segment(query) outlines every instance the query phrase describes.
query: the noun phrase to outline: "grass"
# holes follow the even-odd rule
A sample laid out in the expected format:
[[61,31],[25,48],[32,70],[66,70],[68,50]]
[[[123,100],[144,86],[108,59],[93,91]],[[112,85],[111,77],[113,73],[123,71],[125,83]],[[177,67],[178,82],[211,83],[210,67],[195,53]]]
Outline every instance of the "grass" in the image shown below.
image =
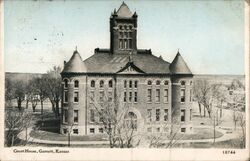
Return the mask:
[[[61,134],[52,132],[44,131],[36,131],[32,130],[30,133],[30,135],[31,137],[43,140],[60,141],[68,141],[68,136],[66,135]],[[71,137],[71,141],[106,141],[107,139],[107,137],[103,134],[95,134],[97,135],[92,135],[76,136],[72,135]]]
[[[184,140],[193,140],[206,139],[210,139],[214,138],[214,133],[213,129],[207,128],[194,128],[193,134],[183,134],[181,139]],[[215,131],[215,138],[218,138],[223,136],[223,134],[221,132],[217,131]]]

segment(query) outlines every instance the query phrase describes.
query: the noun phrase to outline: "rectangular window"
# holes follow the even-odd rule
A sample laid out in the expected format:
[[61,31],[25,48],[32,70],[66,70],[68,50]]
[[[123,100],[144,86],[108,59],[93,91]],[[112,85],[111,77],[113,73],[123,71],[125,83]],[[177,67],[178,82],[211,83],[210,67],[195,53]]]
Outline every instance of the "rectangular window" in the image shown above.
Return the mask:
[[147,94],[147,102],[152,102],[152,89],[148,89]]
[[103,117],[104,113],[103,115],[104,109],[101,109],[101,114],[99,116],[99,122],[103,122]]
[[100,91],[99,94],[99,101],[102,102],[104,101],[104,91]]
[[137,102],[137,92],[134,92],[134,102]]
[[152,109],[147,109],[147,122],[151,122],[152,120]]
[[119,49],[122,49],[122,45],[123,47],[122,43],[122,39],[119,39]]
[[190,89],[190,102],[192,102],[192,89]]
[[64,102],[67,103],[68,101],[68,91],[64,91]]
[[164,89],[164,103],[167,103],[168,101],[168,89]]
[[63,129],[63,133],[66,134],[67,134],[67,129]]
[[181,132],[185,133],[186,132],[186,128],[181,128]]
[[181,102],[185,102],[185,89],[181,89]]
[[168,121],[168,109],[164,109],[164,121]]
[[147,132],[152,132],[152,128],[150,126],[148,129],[147,127]]
[[74,110],[74,123],[78,123],[78,117],[79,119],[78,114],[78,110]]
[[127,81],[125,79],[124,84],[124,88],[127,88]]
[[90,128],[90,133],[95,133],[95,128]]
[[160,132],[160,127],[156,128],[156,131],[159,132]]
[[134,88],[137,88],[138,86],[138,81],[135,81],[134,84]]
[[124,102],[127,102],[127,94],[128,93],[124,92]]
[[95,113],[94,109],[90,109],[90,122],[95,122]]
[[184,122],[185,120],[185,110],[181,110],[181,122]]
[[132,49],[132,39],[128,39],[129,44],[127,45],[129,45],[129,49]]
[[112,92],[110,90],[108,93],[108,101],[111,102],[112,100]]
[[103,128],[99,128],[99,133],[103,133]]
[[78,129],[73,129],[73,133],[76,134],[78,134]]
[[65,109],[64,112],[64,122],[67,123],[68,121],[68,110]]
[[160,102],[160,89],[156,89],[156,102]]
[[74,102],[79,102],[79,92],[74,92]]
[[132,80],[130,80],[129,83],[129,88],[132,88]]
[[95,95],[94,91],[91,91],[90,94],[90,102],[94,102],[95,100]]
[[129,102],[133,101],[132,100],[132,92],[129,92]]
[[190,122],[192,119],[192,109],[190,109]]
[[156,121],[160,121],[160,109],[156,109]]

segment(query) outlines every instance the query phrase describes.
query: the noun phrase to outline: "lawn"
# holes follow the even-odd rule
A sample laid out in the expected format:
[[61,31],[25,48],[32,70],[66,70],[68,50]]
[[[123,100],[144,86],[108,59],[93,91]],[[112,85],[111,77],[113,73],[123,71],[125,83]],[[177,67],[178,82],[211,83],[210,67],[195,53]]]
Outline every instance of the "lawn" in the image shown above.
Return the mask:
[[[192,134],[180,134],[179,138],[180,136],[182,140],[193,140],[206,139],[210,139],[214,138],[214,133],[213,129],[207,128],[194,128],[194,130]],[[223,136],[223,134],[221,132],[217,131],[215,131],[215,137],[218,138]]]

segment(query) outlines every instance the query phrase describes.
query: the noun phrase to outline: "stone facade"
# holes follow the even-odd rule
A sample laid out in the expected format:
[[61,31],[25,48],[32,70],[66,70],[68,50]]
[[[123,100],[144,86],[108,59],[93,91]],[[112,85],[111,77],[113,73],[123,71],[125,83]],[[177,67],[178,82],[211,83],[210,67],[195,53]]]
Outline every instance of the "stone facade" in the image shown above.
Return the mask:
[[101,101],[105,95],[112,100],[116,99],[128,107],[128,112],[132,112],[136,117],[138,131],[151,133],[168,132],[171,124],[180,127],[178,132],[192,132],[192,126],[192,74],[179,52],[171,64],[159,57],[154,56],[150,50],[142,49],[137,49],[136,41],[137,37],[137,14],[130,11],[127,5],[123,3],[118,11],[115,10],[110,19],[110,49],[95,49],[94,55],[83,61],[78,51],[74,51],[73,55],[69,61],[65,63],[62,73],[62,88],[63,93],[62,106],[61,129],[61,133],[65,134],[69,131],[76,135],[83,135],[103,133],[103,125],[96,120],[100,119],[93,106],[94,102]]

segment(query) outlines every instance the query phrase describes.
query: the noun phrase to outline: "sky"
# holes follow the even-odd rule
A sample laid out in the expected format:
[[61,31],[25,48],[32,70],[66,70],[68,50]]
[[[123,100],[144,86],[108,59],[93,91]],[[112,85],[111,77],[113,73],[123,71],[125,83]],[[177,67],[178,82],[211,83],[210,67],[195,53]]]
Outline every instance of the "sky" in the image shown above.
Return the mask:
[[[125,2],[129,7],[132,12],[136,11],[138,15],[137,42],[137,47],[144,49],[151,49],[153,54],[157,56],[162,56],[165,61],[172,62],[178,50],[194,74],[244,74],[244,0],[209,0],[153,1],[131,0]],[[6,0],[4,4],[4,46],[5,68],[6,72],[44,73],[56,65],[62,66],[64,60],[68,61],[72,55],[76,46],[83,60],[94,54],[94,48],[109,48],[110,41],[109,28],[109,18],[114,8],[118,9],[122,2],[117,0],[102,1],[66,0],[27,0],[23,1],[15,0]]]

